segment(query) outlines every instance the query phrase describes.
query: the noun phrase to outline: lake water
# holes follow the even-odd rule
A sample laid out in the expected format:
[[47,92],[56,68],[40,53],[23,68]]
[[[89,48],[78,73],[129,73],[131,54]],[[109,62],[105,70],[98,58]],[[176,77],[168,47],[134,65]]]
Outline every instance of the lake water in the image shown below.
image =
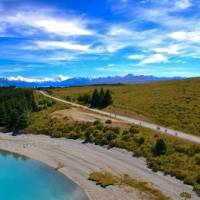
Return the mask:
[[85,193],[75,184],[71,180],[67,179],[64,175],[50,167],[41,163],[37,161],[13,154],[7,152],[1,151],[0,154],[0,200],[87,200]]

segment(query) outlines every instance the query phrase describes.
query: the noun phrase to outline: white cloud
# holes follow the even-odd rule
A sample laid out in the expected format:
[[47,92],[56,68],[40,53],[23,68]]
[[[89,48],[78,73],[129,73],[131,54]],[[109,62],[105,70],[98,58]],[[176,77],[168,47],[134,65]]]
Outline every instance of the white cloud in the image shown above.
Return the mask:
[[145,57],[144,60],[143,58],[139,64],[141,65],[146,64],[161,63],[166,62],[168,59],[165,55],[161,54],[153,54],[153,55]]
[[[81,19],[80,17],[70,16],[63,16],[61,17],[60,14],[56,13],[56,11],[49,9],[39,9],[35,10],[20,10],[16,12],[12,13],[6,13],[6,11],[2,12],[0,15],[0,22],[1,22],[8,25],[8,26],[12,25],[14,27],[19,26],[28,28],[29,26],[29,31],[32,32],[34,31],[30,29],[41,30],[45,32],[57,35],[64,36],[79,36],[84,35],[82,36],[92,35],[95,33],[87,27],[88,25],[88,20]],[[25,28],[22,28],[18,30],[22,32],[23,32]]]
[[88,51],[90,47],[89,45],[85,45],[77,44],[65,41],[36,41],[35,43],[38,48],[43,49],[64,49],[73,50],[84,51]]
[[146,56],[139,54],[131,54],[133,55],[129,55],[128,58],[131,59],[136,60],[140,60],[144,58]]
[[170,33],[169,36],[170,37],[173,39],[177,40],[178,41],[187,41],[200,43],[200,29],[196,29],[198,30],[190,31],[178,31]]
[[133,41],[134,41],[140,38],[136,34],[136,32],[120,25],[118,26],[111,26],[107,32],[104,36],[100,37],[100,41],[102,45],[105,52],[108,51],[109,53],[113,53],[117,51],[125,48],[131,46],[133,47],[134,46]]
[[168,57],[164,54],[158,53],[156,53],[151,55],[137,54],[133,54],[128,56],[129,59],[135,60],[139,60],[138,66],[139,65],[143,65],[157,63],[162,63],[168,61]]
[[179,54],[179,51],[181,47],[178,45],[172,45],[168,47],[159,47],[154,49],[155,52],[160,53],[165,53],[175,55]]
[[107,35],[114,36],[122,36],[127,35],[125,36],[130,35],[128,36],[132,35],[132,31],[126,28],[119,26],[111,26],[110,30],[108,31]]
[[76,35],[91,35],[94,33],[91,31],[86,29],[82,24],[81,20],[76,20],[72,19],[66,20],[62,20],[50,18],[49,20],[48,18],[43,20],[37,19],[34,21],[33,21],[32,25],[37,28],[41,28],[48,32],[50,32],[56,34],[65,36]]
[[175,8],[182,9],[186,9],[192,6],[191,0],[177,0],[175,3]]
[[13,77],[7,77],[8,80],[13,81],[17,81],[32,82],[36,82],[40,83],[41,82],[54,81],[58,82],[63,81],[69,79],[69,77],[62,75],[57,76],[59,77],[51,78],[45,77],[41,79],[35,78],[28,78],[20,76],[15,76],[17,77],[11,76]]

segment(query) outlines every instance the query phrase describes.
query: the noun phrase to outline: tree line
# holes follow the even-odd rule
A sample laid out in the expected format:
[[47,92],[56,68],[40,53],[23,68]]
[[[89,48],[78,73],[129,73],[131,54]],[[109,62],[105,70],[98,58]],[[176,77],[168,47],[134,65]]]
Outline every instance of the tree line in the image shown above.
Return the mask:
[[0,87],[0,127],[4,127],[7,131],[12,131],[16,132],[26,127],[28,124],[30,112],[36,111],[37,110],[37,106],[34,97],[33,90],[31,89],[24,89],[12,87]]
[[85,93],[87,94],[82,94],[77,98],[78,102],[88,105],[93,108],[104,108],[112,104],[113,102],[113,100],[110,90],[103,91],[105,90],[102,88],[101,87],[100,92],[98,89],[94,89],[93,93],[92,94],[92,95]]

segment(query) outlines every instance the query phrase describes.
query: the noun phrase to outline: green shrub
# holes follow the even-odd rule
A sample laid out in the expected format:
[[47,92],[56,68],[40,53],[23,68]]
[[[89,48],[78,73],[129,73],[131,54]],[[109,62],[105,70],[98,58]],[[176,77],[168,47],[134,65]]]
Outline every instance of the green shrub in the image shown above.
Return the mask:
[[112,130],[108,130],[106,133],[106,137],[108,141],[115,140],[113,139],[117,138],[117,134]]
[[92,181],[94,181],[98,184],[96,185],[100,185],[100,186],[105,188],[106,187],[112,185],[114,185],[117,181],[116,177],[111,174],[107,172],[94,172],[92,173],[91,173],[88,179]]
[[75,139],[79,139],[81,136],[81,134],[73,131],[71,132],[68,134],[67,133],[67,138],[77,140]]
[[144,137],[140,137],[138,141],[139,146],[140,145],[143,145],[145,141],[145,138]]
[[200,153],[199,153],[195,155],[195,158],[196,164],[200,165]]
[[193,198],[192,197],[192,195],[191,194],[186,192],[182,192],[180,195],[180,197],[181,197],[185,200]]
[[111,124],[112,122],[112,120],[106,120],[105,123],[107,124]]
[[137,126],[131,126],[131,128],[129,130],[130,133],[135,134],[139,133],[139,130]]
[[167,151],[167,146],[164,140],[162,139],[157,139],[154,149],[154,153],[156,156],[165,155]]

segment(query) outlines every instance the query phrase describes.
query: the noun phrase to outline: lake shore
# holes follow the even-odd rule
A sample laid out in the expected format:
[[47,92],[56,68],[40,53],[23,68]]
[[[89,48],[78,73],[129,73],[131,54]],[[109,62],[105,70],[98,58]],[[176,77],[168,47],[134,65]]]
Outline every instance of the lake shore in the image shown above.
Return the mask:
[[128,188],[116,186],[110,186],[104,189],[97,185],[93,182],[88,180],[89,174],[94,171],[107,171],[116,174],[128,174],[133,177],[151,183],[153,187],[157,188],[172,199],[181,199],[179,195],[182,192],[187,192],[192,194],[192,200],[197,200],[200,198],[192,191],[192,187],[184,184],[180,181],[170,176],[165,176],[161,173],[154,173],[147,167],[143,159],[132,157],[132,154],[124,150],[120,150],[115,148],[110,150],[91,144],[84,144],[79,140],[72,140],[61,138],[62,139],[57,139],[42,135],[29,135],[31,134],[16,136],[12,136],[9,134],[0,133],[0,149],[5,150],[24,155],[33,159],[38,160],[56,169],[56,168],[66,176],[81,187],[87,194],[90,200],[131,200],[148,199],[148,197],[136,190]]

